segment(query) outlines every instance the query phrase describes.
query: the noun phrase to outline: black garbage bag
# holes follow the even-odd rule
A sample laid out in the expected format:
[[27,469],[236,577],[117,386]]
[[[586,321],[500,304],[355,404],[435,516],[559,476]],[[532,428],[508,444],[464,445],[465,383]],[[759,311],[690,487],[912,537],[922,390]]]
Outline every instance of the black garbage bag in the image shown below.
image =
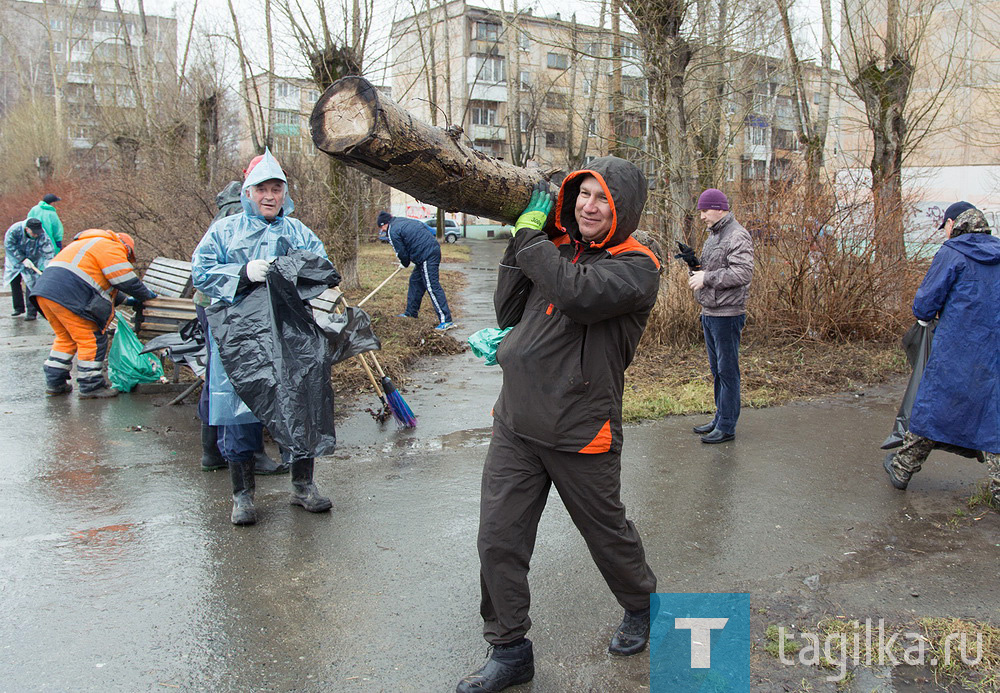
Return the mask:
[[[901,343],[909,363],[913,370],[896,417],[892,431],[882,445],[881,449],[891,449],[902,446],[903,436],[909,429],[911,414],[923,373],[930,355],[934,332],[938,320],[932,320],[925,326],[915,322],[903,336]],[[947,443],[935,442],[935,449],[940,449],[971,458],[976,458],[980,455],[977,451]]]
[[269,431],[278,444],[298,459],[329,454],[335,449],[334,396],[330,380],[330,369],[334,363],[357,353],[381,348],[372,331],[369,316],[359,309],[351,309],[343,320],[322,320],[323,326],[317,323],[306,301],[339,284],[340,276],[329,261],[306,251],[294,250],[272,262],[265,283],[255,285],[247,295],[234,305],[219,303],[207,308],[208,320],[222,363],[237,394]]

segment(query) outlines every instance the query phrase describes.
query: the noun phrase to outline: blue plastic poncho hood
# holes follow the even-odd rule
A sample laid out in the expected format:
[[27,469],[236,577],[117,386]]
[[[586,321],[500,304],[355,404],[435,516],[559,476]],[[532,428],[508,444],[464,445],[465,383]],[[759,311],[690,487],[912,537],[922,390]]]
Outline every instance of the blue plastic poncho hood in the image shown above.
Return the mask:
[[257,206],[250,197],[250,188],[265,181],[276,179],[285,183],[285,198],[279,216],[289,216],[294,210],[294,203],[290,196],[287,185],[287,179],[280,165],[267,148],[266,148],[262,159],[250,172],[242,185],[241,194],[241,200],[244,211],[248,215],[263,218]]

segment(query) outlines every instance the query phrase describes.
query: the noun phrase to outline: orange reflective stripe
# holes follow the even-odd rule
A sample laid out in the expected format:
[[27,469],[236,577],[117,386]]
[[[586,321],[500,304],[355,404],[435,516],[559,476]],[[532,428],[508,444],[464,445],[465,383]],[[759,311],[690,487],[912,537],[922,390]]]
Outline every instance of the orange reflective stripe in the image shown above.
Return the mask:
[[578,452],[582,453],[593,454],[609,452],[611,448],[612,437],[610,421],[608,419],[592,441]]
[[545,313],[547,314],[545,315],[552,315],[554,307],[554,306],[551,302],[546,309]]
[[626,252],[640,252],[645,254],[651,258],[658,269],[660,268],[660,263],[653,252],[649,248],[630,236],[622,243],[606,250],[608,253],[613,256]]

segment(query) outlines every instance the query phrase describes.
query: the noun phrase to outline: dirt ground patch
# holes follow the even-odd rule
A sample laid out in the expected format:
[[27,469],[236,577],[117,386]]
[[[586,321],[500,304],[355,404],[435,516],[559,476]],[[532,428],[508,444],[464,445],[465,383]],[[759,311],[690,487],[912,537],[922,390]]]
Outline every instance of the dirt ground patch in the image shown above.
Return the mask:
[[[758,408],[778,405],[806,398],[854,390],[909,373],[904,353],[897,343],[854,343],[838,344],[811,342],[777,345],[750,342],[743,345],[741,352],[742,402],[744,406]],[[709,412],[714,409],[711,377],[703,343],[684,347],[642,346],[627,372],[623,411],[626,421],[661,418],[668,415]]]
[[[424,356],[456,354],[468,348],[448,333],[438,333],[433,328],[438,323],[426,298],[417,319],[397,317],[405,308],[409,277],[412,270],[408,268],[402,271],[367,302],[363,308],[371,316],[374,329],[382,344],[382,349],[377,354],[378,361],[397,386],[406,384],[408,371],[415,361]],[[396,269],[398,262],[390,246],[382,243],[362,244],[359,254],[359,272],[362,285],[348,296],[349,303],[354,306]],[[470,256],[468,247],[457,244],[442,245],[442,262],[440,278],[451,308],[456,317],[461,315],[459,296],[466,282],[461,271],[447,269],[448,264],[466,262]],[[351,396],[369,392],[372,386],[356,358],[334,366],[333,380],[337,396]]]

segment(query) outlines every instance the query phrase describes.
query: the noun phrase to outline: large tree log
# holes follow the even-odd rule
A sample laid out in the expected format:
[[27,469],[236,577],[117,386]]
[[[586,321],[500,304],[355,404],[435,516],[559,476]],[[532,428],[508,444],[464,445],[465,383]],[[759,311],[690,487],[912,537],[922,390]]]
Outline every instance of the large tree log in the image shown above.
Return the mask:
[[413,117],[362,77],[350,76],[336,81],[317,101],[310,118],[312,138],[317,148],[329,155],[421,201],[451,211],[459,211],[513,224],[528,203],[533,185],[544,180],[540,172],[532,172],[478,152],[460,141],[460,129],[446,130],[431,126]]

